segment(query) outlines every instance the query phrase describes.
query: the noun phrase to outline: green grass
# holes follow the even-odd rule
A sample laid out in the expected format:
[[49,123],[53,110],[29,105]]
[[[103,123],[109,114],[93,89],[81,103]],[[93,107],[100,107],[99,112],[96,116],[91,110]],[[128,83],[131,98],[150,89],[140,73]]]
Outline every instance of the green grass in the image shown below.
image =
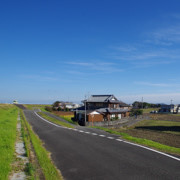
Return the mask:
[[36,172],[37,166],[34,162],[32,156],[32,147],[31,140],[29,134],[29,132],[26,126],[24,117],[23,112],[24,111],[20,110],[21,122],[21,130],[24,143],[25,144],[26,154],[29,160],[29,161],[26,165],[26,166],[25,170],[29,180],[39,179],[39,175],[37,171]]
[[135,127],[136,125],[136,127],[141,126],[180,126],[180,122],[170,121],[155,120],[146,120],[136,123]]
[[72,119],[71,118],[75,116],[73,115],[66,115],[62,116],[60,115],[58,116],[69,122],[73,124],[77,124],[76,125],[79,123],[72,121]]
[[93,127],[95,128],[103,130],[109,133],[118,135],[122,137],[122,138],[135,143],[147,146],[153,148],[157,150],[164,151],[162,152],[169,153],[179,155],[180,155],[180,148],[177,148],[161,144],[157,142],[155,142],[151,140],[140,138],[133,137],[129,135],[126,133],[122,132],[118,132],[111,129],[100,127]]
[[17,108],[13,105],[8,105],[0,104],[0,179],[6,180],[7,178],[8,180],[8,176],[11,170],[11,164],[13,160],[13,157],[15,149],[16,133],[16,129],[18,112],[18,108]]
[[149,108],[145,109],[140,109],[143,110],[143,113],[150,113],[150,112],[155,110],[156,111],[157,111],[161,108]]
[[[172,127],[178,126],[176,127],[180,126],[180,122],[171,121],[155,120],[143,120],[145,121],[141,121],[137,123],[135,123],[137,124],[133,126],[128,129],[132,129],[138,127],[147,127],[149,126],[154,127],[158,126],[165,127],[170,127],[174,126]],[[180,135],[180,132],[168,131],[162,131],[165,133],[175,134]]]
[[39,115],[44,118],[56,124],[66,127],[70,128],[74,128],[75,127],[70,124],[65,122],[63,122],[58,120],[47,115],[42,112],[38,112]]
[[50,105],[35,104],[24,104],[25,107],[30,110],[39,109],[44,112],[46,111],[45,108],[47,106],[52,106]]
[[[40,166],[44,175],[45,179],[52,180],[59,180],[63,179],[62,175],[60,173],[56,168],[50,158],[50,155],[43,146],[41,141],[38,137],[33,131],[31,127],[27,121],[26,120],[23,114],[22,113],[21,119],[22,117],[23,122],[26,127],[28,132],[27,136],[29,136],[31,141],[37,158]],[[30,168],[34,169],[31,167],[30,167]]]

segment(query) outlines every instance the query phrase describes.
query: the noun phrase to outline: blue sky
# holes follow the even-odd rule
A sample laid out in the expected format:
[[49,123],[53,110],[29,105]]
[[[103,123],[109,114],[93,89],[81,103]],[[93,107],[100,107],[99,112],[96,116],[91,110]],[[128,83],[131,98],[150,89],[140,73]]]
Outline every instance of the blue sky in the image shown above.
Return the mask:
[[171,99],[176,103],[180,103],[180,27],[180,0],[123,0],[81,0],[73,1],[69,0],[55,1],[17,1],[0,1],[0,103],[11,102],[16,99],[21,103],[52,103],[56,100],[79,102],[84,99],[84,95],[99,94],[113,94],[119,99],[129,103],[139,100],[143,97],[145,101],[155,103],[170,103]]

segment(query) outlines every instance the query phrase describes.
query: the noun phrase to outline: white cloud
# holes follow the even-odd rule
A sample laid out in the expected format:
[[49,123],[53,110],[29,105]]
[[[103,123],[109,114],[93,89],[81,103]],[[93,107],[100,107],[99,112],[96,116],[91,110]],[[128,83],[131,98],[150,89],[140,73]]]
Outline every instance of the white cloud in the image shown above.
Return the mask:
[[113,48],[115,49],[122,52],[131,52],[137,50],[137,48],[132,46],[128,46],[130,45],[126,46],[122,46]]
[[93,66],[93,63],[81,62],[67,62],[67,64],[75,65],[80,66],[85,66],[89,67]]
[[168,87],[177,86],[177,84],[173,84],[161,83],[156,83],[142,82],[134,82],[134,84],[146,86],[160,87]]
[[32,79],[38,81],[57,81],[58,79],[53,77],[49,77],[41,75],[20,75],[21,78],[28,79]]
[[102,74],[118,72],[122,72],[124,70],[117,68],[117,64],[110,62],[102,61],[104,62],[100,61],[95,61],[90,63],[84,62],[80,61],[82,62],[68,62],[65,64],[69,64],[73,66],[68,67],[67,73],[82,74]]
[[180,92],[177,92],[173,93],[167,93],[161,94],[163,93],[159,94],[160,93],[154,94],[142,94],[132,95],[124,96],[120,96],[117,98],[125,102],[129,103],[133,103],[135,101],[141,101],[143,96],[143,98],[144,102],[155,103],[163,103],[170,104],[171,100],[173,100],[173,103],[176,104],[180,104]]
[[176,19],[180,19],[180,14],[178,13],[174,13],[170,15],[172,17]]
[[151,42],[152,42],[156,44],[163,45],[169,45],[167,46],[172,45],[178,43],[180,43],[180,25],[178,24],[175,25],[173,25],[162,28],[160,28],[156,30],[155,30],[149,34],[150,38],[152,38],[148,41]]

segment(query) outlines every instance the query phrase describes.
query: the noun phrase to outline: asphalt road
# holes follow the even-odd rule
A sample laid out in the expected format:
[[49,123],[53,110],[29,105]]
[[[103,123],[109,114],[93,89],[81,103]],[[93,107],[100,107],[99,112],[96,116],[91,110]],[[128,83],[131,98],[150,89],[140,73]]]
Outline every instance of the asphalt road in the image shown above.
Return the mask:
[[108,133],[100,131],[96,129],[91,130],[90,128],[82,127],[76,128],[76,130],[68,129],[50,124],[40,118],[33,112],[29,110],[24,110],[25,115],[30,124],[32,125],[33,129],[44,143],[47,150],[51,152],[52,158],[57,167],[59,168],[65,180],[84,180],[88,179],[97,180],[117,180],[119,179],[124,180],[129,179],[138,180],[142,179],[165,180],[167,179],[172,180],[180,179],[180,161],[171,158],[130,144],[124,142],[120,140],[118,142],[118,136],[108,134]]

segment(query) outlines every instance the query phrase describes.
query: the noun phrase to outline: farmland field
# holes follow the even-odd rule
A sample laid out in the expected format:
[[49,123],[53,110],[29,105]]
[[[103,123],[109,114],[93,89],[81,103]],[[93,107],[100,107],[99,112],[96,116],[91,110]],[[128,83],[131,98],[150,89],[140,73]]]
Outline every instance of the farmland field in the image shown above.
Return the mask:
[[132,126],[127,128],[123,128],[113,129],[119,132],[123,132],[129,134],[129,135],[134,137],[146,139],[150,140],[166,145],[173,147],[180,148],[180,116],[178,116],[167,114],[154,114],[156,115],[151,115],[152,120],[146,120],[139,122]]

